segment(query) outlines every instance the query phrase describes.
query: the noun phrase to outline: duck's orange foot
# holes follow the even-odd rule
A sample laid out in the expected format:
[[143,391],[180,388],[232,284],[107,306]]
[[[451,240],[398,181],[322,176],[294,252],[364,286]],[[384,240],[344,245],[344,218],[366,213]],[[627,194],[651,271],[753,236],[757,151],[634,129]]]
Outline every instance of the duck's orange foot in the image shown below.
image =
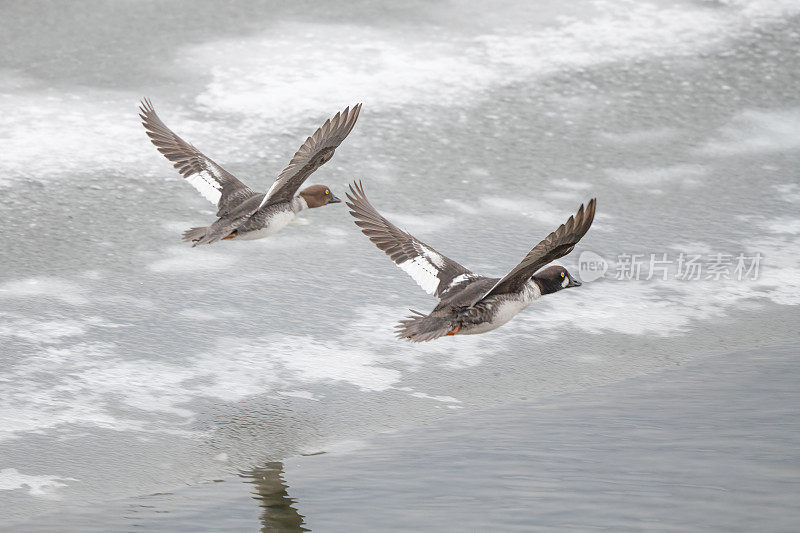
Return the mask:
[[223,236],[223,240],[230,239],[232,239],[236,237],[237,235],[238,234],[234,232],[229,234],[224,237]]
[[446,333],[446,336],[449,336],[457,334],[460,331],[461,327],[461,323],[458,323],[455,327]]

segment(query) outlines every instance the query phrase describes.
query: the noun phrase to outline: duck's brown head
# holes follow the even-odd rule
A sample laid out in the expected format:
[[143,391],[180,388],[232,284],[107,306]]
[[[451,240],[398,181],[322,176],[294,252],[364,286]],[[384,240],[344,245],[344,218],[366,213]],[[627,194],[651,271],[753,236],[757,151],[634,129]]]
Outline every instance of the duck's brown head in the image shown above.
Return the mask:
[[312,185],[302,190],[299,194],[305,201],[309,208],[314,208],[333,203],[339,203],[342,201],[333,194],[327,186],[323,185]]
[[551,266],[536,273],[532,278],[536,282],[540,289],[542,294],[549,294],[567,288],[580,286],[581,282],[573,278],[569,272],[563,266]]

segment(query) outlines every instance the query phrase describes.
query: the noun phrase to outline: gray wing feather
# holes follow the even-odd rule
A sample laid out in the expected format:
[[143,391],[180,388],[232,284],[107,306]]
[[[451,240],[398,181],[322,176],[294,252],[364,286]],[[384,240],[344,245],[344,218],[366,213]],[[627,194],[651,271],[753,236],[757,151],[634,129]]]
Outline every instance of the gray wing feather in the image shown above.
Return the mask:
[[348,107],[342,112],[327,120],[312,136],[307,139],[293,157],[288,165],[280,174],[265,196],[261,205],[291,201],[299,188],[312,173],[329,159],[334,151],[349,134],[352,130],[359,116],[361,104],[357,104],[352,109]]
[[403,231],[379,214],[369,202],[364,192],[363,185],[359,183],[350,185],[350,191],[347,195],[347,205],[351,209],[350,214],[356,219],[355,223],[371,241],[405,271],[427,292],[441,298],[445,297],[448,291],[454,287],[477,277],[476,275],[458,263],[437,252],[411,235]]
[[166,158],[174,163],[174,166],[185,179],[191,184],[207,199],[218,206],[218,216],[222,216],[235,206],[256,193],[190,144],[179,137],[163,123],[156,113],[152,104],[147,98],[140,103],[140,118],[151,141]]
[[567,222],[563,224],[534,247],[515,268],[499,281],[485,294],[479,298],[476,302],[491,295],[510,293],[519,291],[525,282],[542,267],[553,261],[570,253],[583,236],[587,233],[593,221],[596,208],[596,198],[591,198],[585,210],[582,203],[576,215],[570,217]]

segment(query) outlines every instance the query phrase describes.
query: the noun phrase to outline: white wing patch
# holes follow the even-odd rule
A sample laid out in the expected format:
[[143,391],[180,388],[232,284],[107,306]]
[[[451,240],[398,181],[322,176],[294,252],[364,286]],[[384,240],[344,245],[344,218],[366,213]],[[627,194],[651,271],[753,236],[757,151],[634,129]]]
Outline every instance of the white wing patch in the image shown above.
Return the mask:
[[201,172],[192,174],[184,179],[188,182],[205,198],[217,206],[221,197],[222,186],[214,177],[212,173],[205,170]]
[[401,269],[411,276],[418,285],[429,294],[434,294],[439,286],[440,280],[438,276],[439,271],[426,256],[418,256],[414,258],[397,264]]
[[445,263],[443,257],[439,254],[425,247],[426,246],[419,245],[422,250],[425,257],[438,269],[445,267]]
[[475,276],[471,274],[461,274],[453,279],[447,288],[448,290],[454,287],[463,282],[473,279]]
[[280,180],[276,180],[271,186],[265,195],[258,207],[257,210],[264,206],[267,202],[270,197],[271,194],[278,185],[279,181]]
[[441,269],[446,268],[446,263],[445,258],[436,252],[418,242],[414,242],[414,247],[418,252],[417,256],[404,262],[396,264],[403,270],[412,277],[423,290],[430,294],[436,294],[441,282],[439,276]]

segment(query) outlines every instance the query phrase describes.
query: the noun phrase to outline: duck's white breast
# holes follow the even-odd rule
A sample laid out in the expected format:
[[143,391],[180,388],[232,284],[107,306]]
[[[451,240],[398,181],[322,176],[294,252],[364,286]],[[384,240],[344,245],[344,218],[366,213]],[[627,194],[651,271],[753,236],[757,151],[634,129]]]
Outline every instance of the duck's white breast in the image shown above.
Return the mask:
[[490,311],[494,311],[490,320],[477,324],[471,325],[462,329],[462,334],[477,334],[486,332],[497,328],[508,322],[515,316],[530,305],[535,300],[542,296],[538,286],[531,280],[520,293],[514,297],[498,299],[487,303],[487,306],[491,306]]
[[521,311],[530,305],[531,301],[525,301],[521,299],[509,299],[496,302],[492,304],[492,310],[494,313],[491,320],[481,323],[473,325],[463,329],[463,334],[477,334],[486,332],[497,328],[508,322]]
[[267,225],[260,229],[244,233],[239,233],[236,238],[239,240],[253,240],[268,237],[278,232],[289,224],[294,219],[296,215],[293,211],[287,210],[283,211],[276,211],[269,219]]

